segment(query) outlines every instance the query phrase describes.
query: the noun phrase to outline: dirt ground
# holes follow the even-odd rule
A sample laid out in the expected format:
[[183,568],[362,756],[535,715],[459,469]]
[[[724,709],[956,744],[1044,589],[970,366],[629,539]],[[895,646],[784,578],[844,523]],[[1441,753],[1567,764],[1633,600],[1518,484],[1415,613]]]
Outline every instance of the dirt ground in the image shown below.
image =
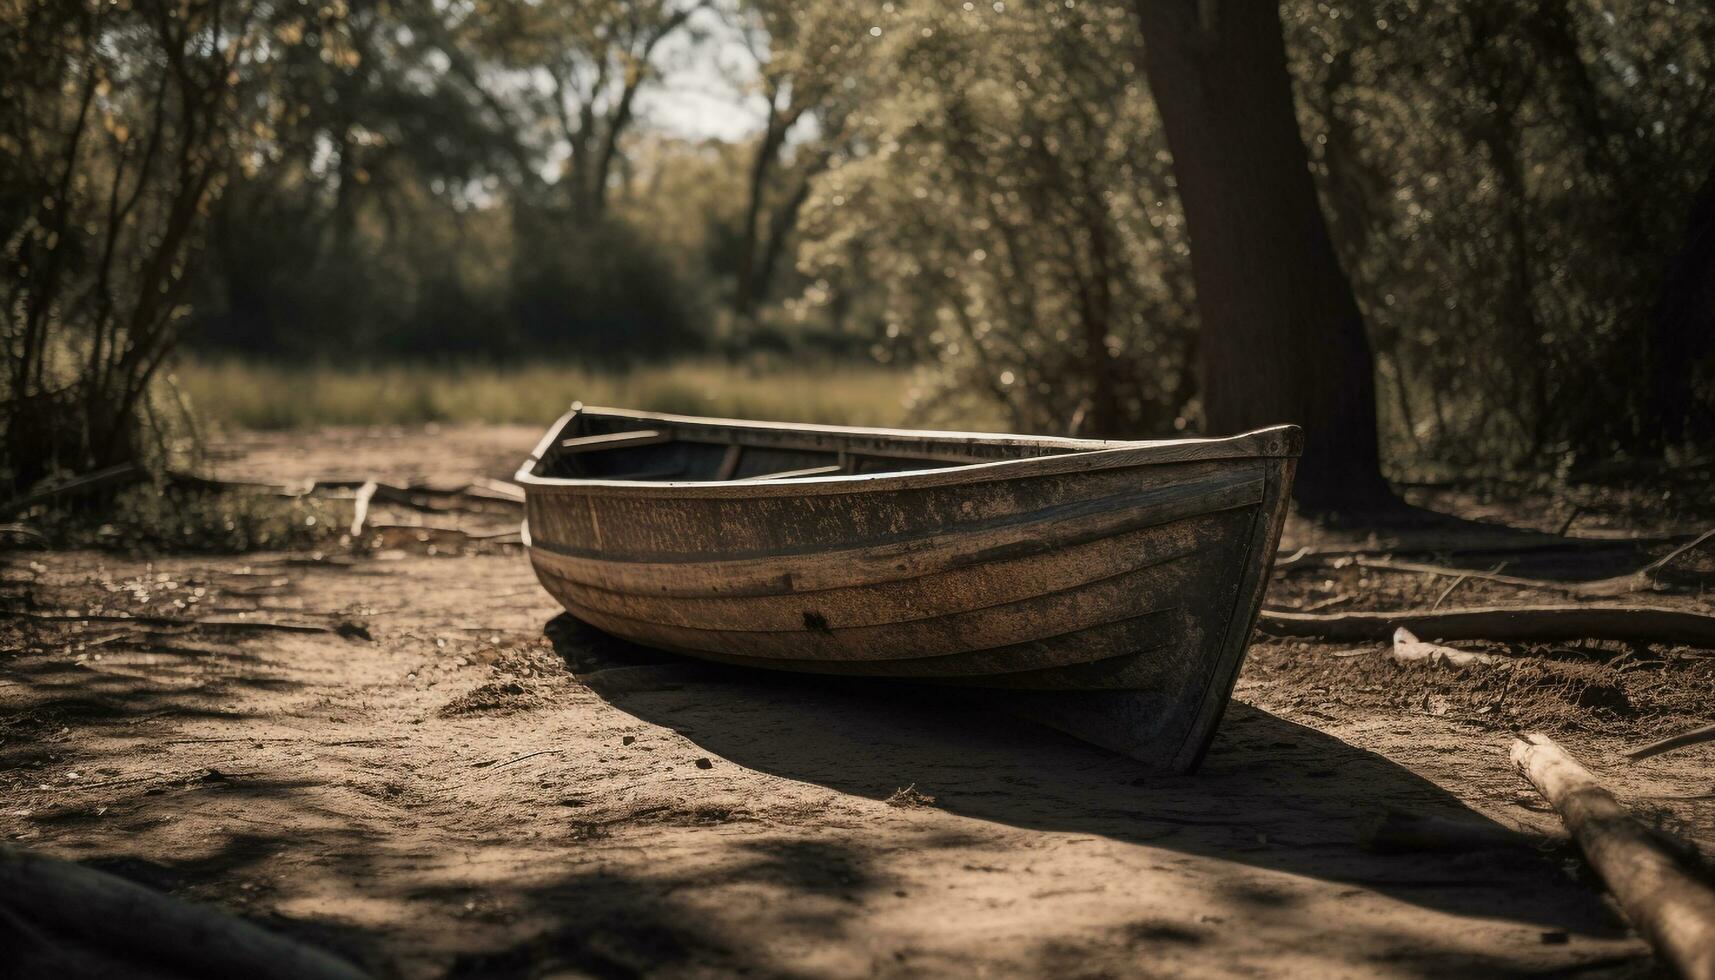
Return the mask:
[[[1208,762],[1196,777],[1153,776],[1136,763],[996,714],[898,691],[702,667],[619,643],[561,616],[516,548],[488,544],[475,552],[394,546],[364,554],[127,557],[109,553],[18,551],[0,554],[7,616],[0,617],[0,832],[13,841],[223,907],[348,956],[381,977],[566,976],[1519,976],[1665,976],[1562,841],[1462,854],[1378,853],[1358,847],[1359,827],[1388,808],[1480,820],[1554,836],[1559,821],[1506,762],[1515,731],[1548,730],[1641,812],[1709,848],[1715,844],[1715,744],[1627,764],[1620,749],[1712,718],[1715,654],[1636,645],[1462,646],[1507,654],[1517,665],[1457,670],[1392,662],[1384,646],[1257,639]],[[539,434],[532,428],[244,435],[216,455],[227,479],[372,478],[401,482],[508,476]],[[1292,526],[1268,604],[1327,611],[1554,601],[1567,591],[1374,567],[1364,556],[1409,553],[1412,541]],[[1697,517],[1636,499],[1611,508],[1423,490],[1417,502],[1522,529],[1556,532],[1566,517],[1615,569],[1657,555]],[[222,618],[223,628],[44,617],[50,613]],[[1697,593],[1608,599],[1709,608]],[[243,624],[261,620],[328,627],[328,632],[285,632]],[[488,512],[459,518],[487,531],[512,519]]]

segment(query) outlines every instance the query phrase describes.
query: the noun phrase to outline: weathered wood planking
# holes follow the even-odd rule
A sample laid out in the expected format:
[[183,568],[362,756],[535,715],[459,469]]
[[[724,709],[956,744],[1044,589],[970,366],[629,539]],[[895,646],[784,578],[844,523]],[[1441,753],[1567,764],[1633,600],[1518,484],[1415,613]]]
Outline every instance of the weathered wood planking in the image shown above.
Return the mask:
[[[1226,439],[1125,442],[756,423],[577,407],[550,431],[516,478],[526,491],[527,539],[539,579],[571,613],[599,628],[642,643],[722,662],[807,672],[929,681],[990,690],[1000,704],[1160,766],[1188,772],[1206,750],[1242,660],[1282,523],[1300,436],[1287,425]],[[627,473],[673,473],[661,479],[625,479]]]
[[[803,592],[762,595],[679,596],[610,589],[584,583],[560,573],[562,559],[541,550],[534,554],[538,575],[556,577],[556,593],[589,608],[666,624],[733,630],[799,630],[806,609],[819,609],[824,622],[843,627],[896,623],[1004,604],[1062,591],[1155,564],[1163,564],[1198,553],[1207,533],[1225,530],[1213,525],[1224,517],[1214,514],[1187,519],[1183,528],[1145,527],[1083,542],[1073,542],[1052,551],[1033,550],[1028,553],[900,579]],[[1226,519],[1242,520],[1242,513]]]

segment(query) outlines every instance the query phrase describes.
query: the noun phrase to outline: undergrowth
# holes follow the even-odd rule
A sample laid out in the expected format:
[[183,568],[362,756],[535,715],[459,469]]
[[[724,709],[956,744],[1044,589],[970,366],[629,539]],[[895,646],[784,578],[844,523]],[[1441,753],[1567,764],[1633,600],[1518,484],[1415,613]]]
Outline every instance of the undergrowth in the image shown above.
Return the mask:
[[85,548],[144,553],[183,552],[232,554],[256,551],[322,550],[340,544],[344,533],[336,503],[307,497],[290,498],[239,490],[202,488],[152,482],[126,487],[105,498],[76,500],[37,509],[24,522],[30,532],[15,536],[14,543],[30,543],[55,548]]
[[[184,362],[172,377],[194,413],[212,428],[284,430],[333,425],[405,425],[431,423],[520,423],[545,426],[572,402],[687,414],[856,425],[902,425],[909,420],[916,382],[911,371],[868,364],[797,364],[786,362],[739,365],[714,360],[681,362],[614,371],[567,365],[537,365],[512,368],[400,365],[365,368],[305,365],[272,365],[232,360]],[[998,419],[974,413],[958,422],[993,428]]]

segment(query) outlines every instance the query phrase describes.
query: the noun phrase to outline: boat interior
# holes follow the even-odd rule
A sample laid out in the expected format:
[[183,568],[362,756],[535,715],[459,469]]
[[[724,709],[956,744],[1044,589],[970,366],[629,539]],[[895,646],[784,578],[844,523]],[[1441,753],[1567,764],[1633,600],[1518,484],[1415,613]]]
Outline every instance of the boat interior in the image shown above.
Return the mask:
[[540,450],[531,474],[545,478],[629,481],[758,481],[915,471],[990,461],[1053,455],[1100,447],[1102,443],[1003,436],[938,435],[758,424],[594,411],[575,411]]

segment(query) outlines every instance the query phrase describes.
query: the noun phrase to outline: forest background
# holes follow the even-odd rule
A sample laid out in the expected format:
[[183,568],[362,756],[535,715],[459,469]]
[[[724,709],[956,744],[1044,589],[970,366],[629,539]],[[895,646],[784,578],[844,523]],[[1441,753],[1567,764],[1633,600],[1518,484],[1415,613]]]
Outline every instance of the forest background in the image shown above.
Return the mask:
[[[20,491],[48,477],[168,452],[200,427],[549,420],[570,398],[714,414],[1136,437],[1224,431],[1252,421],[1306,421],[1314,454],[1349,436],[1336,482],[1376,469],[1395,481],[1451,472],[1551,474],[1703,459],[1715,432],[1715,8],[1665,0],[1524,0],[1479,4],[1308,2],[1134,6],[1098,0],[846,3],[839,0],[450,0],[444,3],[177,0],[169,3],[7,3],[0,30],[0,230],[4,231],[3,481]],[[1299,393],[1235,408],[1232,392],[1284,374]],[[1318,207],[1275,215],[1244,201],[1290,200],[1307,169]],[[1266,132],[1289,117],[1292,149]]]

